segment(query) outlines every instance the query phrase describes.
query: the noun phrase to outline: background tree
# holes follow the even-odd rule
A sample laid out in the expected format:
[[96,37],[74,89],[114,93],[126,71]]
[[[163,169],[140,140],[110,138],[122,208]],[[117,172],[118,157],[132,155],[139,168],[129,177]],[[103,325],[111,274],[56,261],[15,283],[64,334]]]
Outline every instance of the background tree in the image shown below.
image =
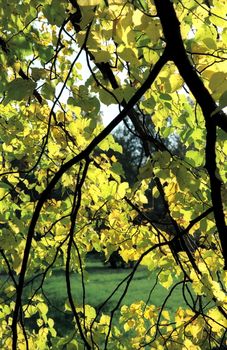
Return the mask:
[[[0,55],[1,75],[1,103],[0,108],[1,142],[0,223],[1,285],[0,328],[2,336],[0,342],[2,349],[183,349],[209,349],[215,346],[225,346],[227,314],[226,305],[227,231],[225,219],[226,209],[226,145],[227,117],[224,111],[226,104],[226,1],[110,0],[34,0],[19,2],[0,1],[1,19]],[[122,281],[115,286],[110,296],[96,308],[87,303],[87,275],[88,253],[95,250],[104,254],[107,261],[113,252],[118,251],[124,261],[135,261],[134,267]],[[45,294],[44,288],[56,268],[63,269],[67,299],[61,314],[69,312],[74,325],[68,334],[60,334],[51,313],[54,307]],[[124,306],[124,300],[139,268],[148,269],[156,278],[156,282],[148,297]],[[123,147],[115,141],[112,131],[123,121],[131,128],[134,141],[127,143],[135,148],[126,158],[137,178],[127,175],[124,156],[119,156]],[[101,122],[101,103],[105,105],[105,114],[111,104],[118,104],[120,113],[104,128]],[[170,314],[166,306],[177,286],[182,286],[181,292],[186,307],[180,306]],[[160,219],[160,208],[156,220],[145,211],[151,200],[150,184],[153,197],[159,198],[164,214]],[[153,292],[158,283],[170,291],[158,309],[152,302]],[[118,298],[110,312],[104,312],[107,301],[118,292]],[[78,299],[77,288],[73,282],[74,275],[81,277],[82,297]],[[176,152],[173,145],[177,142],[185,147],[183,152]],[[199,243],[192,248],[185,242],[191,242],[196,235]],[[175,243],[180,240],[183,247],[176,252]]]

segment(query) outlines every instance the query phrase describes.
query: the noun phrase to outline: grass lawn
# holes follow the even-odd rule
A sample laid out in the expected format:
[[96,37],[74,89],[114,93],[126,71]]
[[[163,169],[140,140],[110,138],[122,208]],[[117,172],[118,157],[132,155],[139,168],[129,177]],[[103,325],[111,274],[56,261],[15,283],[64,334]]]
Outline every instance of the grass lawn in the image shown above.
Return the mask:
[[[103,265],[101,261],[97,259],[91,259],[88,264],[85,277],[86,297],[85,303],[91,305],[97,309],[110,295],[116,287],[132,270],[128,268],[124,268],[113,269]],[[59,335],[62,335],[73,327],[71,320],[71,312],[65,312],[65,302],[67,299],[66,285],[65,280],[64,271],[60,270],[56,270],[51,277],[46,280],[43,287],[44,294],[49,302],[50,316],[54,319]],[[156,276],[147,271],[143,266],[135,274],[128,291],[122,303],[127,305],[140,300],[147,301],[150,296],[149,303],[156,305],[159,309],[169,292],[158,283],[151,294],[150,293],[156,281]],[[184,306],[185,303],[182,296],[181,286],[177,286],[174,290],[165,307],[172,315],[179,305]],[[74,300],[76,305],[82,305],[82,296],[81,277],[77,274],[71,274],[71,282]],[[115,306],[124,288],[125,283],[111,298],[102,309],[103,312],[108,314]]]
[[[85,278],[86,296],[85,303],[93,306],[97,310],[112,293],[116,287],[132,270],[131,268],[120,268],[114,269],[104,265],[98,258],[89,258],[86,269]],[[51,276],[46,279],[41,290],[37,294],[43,293],[49,306],[48,317],[53,318],[57,332],[59,336],[64,336],[68,333],[74,330],[74,325],[71,311],[65,311],[65,304],[67,301],[67,295],[65,277],[64,271],[60,269],[56,269]],[[146,303],[156,305],[159,310],[170,293],[171,289],[166,289],[156,282],[157,272],[149,272],[146,268],[141,266],[135,274],[125,297],[122,302],[122,305],[127,305],[142,300]],[[179,284],[172,292],[169,298],[165,304],[165,310],[168,310],[172,318],[179,306],[185,308],[186,304],[182,295],[182,284]],[[82,306],[82,300],[83,296],[81,282],[81,276],[76,273],[71,273],[71,283],[74,300],[76,306]],[[108,301],[101,310],[101,313],[110,314],[111,310],[115,307],[124,289],[125,283],[119,289]],[[37,287],[41,284],[37,280],[31,285],[25,287],[24,292],[25,298],[32,295]],[[37,328],[37,321],[38,313],[32,317],[24,320],[31,329]],[[1,286],[7,285],[8,276],[3,273],[0,277]],[[2,303],[6,296],[0,292],[0,299]],[[116,317],[119,317],[119,311],[116,311]],[[117,323],[117,318],[112,321]]]

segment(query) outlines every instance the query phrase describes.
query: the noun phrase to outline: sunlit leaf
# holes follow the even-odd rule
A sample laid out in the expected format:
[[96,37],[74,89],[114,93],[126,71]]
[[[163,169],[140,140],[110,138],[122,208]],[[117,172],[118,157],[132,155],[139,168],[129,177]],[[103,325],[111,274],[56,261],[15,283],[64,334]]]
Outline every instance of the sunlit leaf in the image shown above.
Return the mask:
[[100,4],[101,0],[78,0],[78,4],[81,6],[95,6]]
[[45,303],[41,302],[39,303],[38,303],[37,307],[38,309],[42,315],[46,315],[48,311],[48,307]]
[[201,166],[204,160],[203,158],[203,154],[201,152],[194,150],[196,151],[192,150],[186,152],[186,156],[189,162],[193,165],[197,166]]
[[162,286],[168,289],[172,284],[173,283],[173,279],[171,275],[172,274],[168,272],[164,272],[159,275],[159,280]]
[[123,182],[118,186],[117,191],[117,199],[123,199],[129,186],[127,182]]
[[146,0],[30,0],[18,1],[1,1],[0,70],[0,279],[0,348],[21,350],[74,349],[148,349],[201,350],[225,346],[227,288],[225,229],[225,218],[227,211],[227,168],[226,117],[227,95],[226,44],[227,40],[226,19],[227,0],[186,1]]

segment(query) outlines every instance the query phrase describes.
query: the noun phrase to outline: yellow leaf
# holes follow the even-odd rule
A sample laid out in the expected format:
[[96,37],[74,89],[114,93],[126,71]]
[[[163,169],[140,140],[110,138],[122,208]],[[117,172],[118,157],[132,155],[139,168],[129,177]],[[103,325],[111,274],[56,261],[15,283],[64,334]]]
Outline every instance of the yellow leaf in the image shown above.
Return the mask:
[[154,319],[155,315],[156,315],[155,310],[157,309],[156,306],[152,305],[151,305],[147,307],[146,308],[146,309],[144,313],[145,320],[146,319],[150,320]]
[[203,317],[199,316],[199,317],[190,323],[190,325],[188,325],[188,328],[190,332],[195,340],[202,339],[203,335],[203,330],[205,325],[205,321],[204,321]]
[[41,302],[37,304],[37,307],[42,315],[46,315],[48,311],[48,306],[44,303]]
[[62,184],[66,187],[70,185],[72,186],[74,178],[73,180],[73,176],[66,173],[64,173],[62,177]]
[[123,199],[126,193],[126,191],[129,187],[128,183],[126,182],[124,182],[120,184],[119,185],[117,189],[116,198],[119,199]]
[[123,250],[121,250],[120,253],[120,255],[127,264],[130,259],[131,261],[132,253],[129,249],[125,250],[127,249]]
[[59,144],[52,142],[51,141],[48,145],[48,149],[50,157],[51,156],[55,156],[59,155],[59,154],[61,147]]
[[164,272],[159,275],[159,279],[160,283],[163,287],[168,289],[172,284],[173,283],[173,279],[171,275],[170,271],[166,271],[168,272]]
[[1,188],[0,186],[0,198],[2,198],[5,194],[7,191],[7,189],[5,188]]
[[141,265],[147,266],[148,270],[152,271],[153,269],[157,267],[157,260],[155,260],[154,255],[154,254],[155,253],[151,252],[145,256],[141,262]]
[[99,144],[99,148],[104,151],[108,151],[110,146],[109,144],[109,140],[106,138],[100,143]]
[[136,9],[133,13],[132,19],[134,27],[135,28],[140,29],[140,26],[144,26],[145,24],[146,18],[147,18],[140,10]]
[[20,273],[21,265],[22,260],[19,254],[15,252],[13,256],[12,255],[13,260],[13,264],[12,266],[14,271],[18,274]]
[[136,200],[142,204],[147,204],[148,202],[148,200],[144,193],[143,193],[141,190],[137,192],[135,198]]
[[160,23],[158,20],[152,20],[152,22],[151,20],[146,28],[145,27],[145,32],[150,39],[154,42],[158,41],[160,37],[160,32],[161,28]]
[[170,320],[170,316],[168,311],[164,310],[162,311],[162,315],[165,319]]
[[137,65],[139,65],[139,61],[137,57],[138,57],[138,53],[136,48],[128,47],[123,46],[125,45],[120,45],[118,51],[119,57],[120,57],[124,60],[128,62],[130,62],[130,64]]
[[96,312],[95,308],[89,305],[85,305],[85,316],[89,319],[94,319],[96,316]]
[[222,289],[221,291],[221,287],[219,283],[215,281],[213,281],[211,282],[212,286],[212,291],[214,295],[217,299],[217,300],[222,302],[227,303],[227,298],[226,294]]
[[66,350],[78,350],[79,349],[78,342],[74,339],[69,343],[67,345]]
[[202,349],[198,346],[197,347],[194,343],[193,344],[191,340],[187,339],[184,341],[184,345],[183,350],[198,350]]
[[227,74],[226,74],[223,72],[217,72],[212,75],[209,83],[209,87],[214,95],[216,93],[222,94],[227,88]]
[[221,334],[227,327],[227,323],[226,318],[225,320],[223,315],[219,312],[217,308],[214,308],[208,311],[208,316],[211,317],[207,319],[207,321],[211,327],[212,331],[216,333]]
[[83,7],[84,6],[95,6],[100,4],[101,0],[78,0],[77,2],[79,6]]
[[109,325],[110,320],[110,316],[102,314],[101,318],[100,319],[99,323],[103,325]]
[[96,63],[103,62],[108,62],[111,58],[111,56],[109,52],[107,51],[90,51],[92,52]]
[[117,222],[121,220],[121,213],[117,210],[113,210],[109,215],[109,222],[111,226],[115,225],[116,223]]
[[178,74],[171,74],[169,78],[169,82],[171,86],[171,92],[172,92],[176,91],[182,87],[184,81],[183,81],[182,77]]
[[126,332],[134,328],[135,324],[135,320],[131,319],[129,320],[124,324],[124,328],[125,332]]
[[119,20],[115,20],[114,23],[114,37],[117,43],[119,43],[119,44],[123,42],[127,47],[131,47],[134,42],[135,42],[135,36],[134,32],[131,27],[131,21],[132,19],[130,14],[126,15],[128,16],[122,16]]

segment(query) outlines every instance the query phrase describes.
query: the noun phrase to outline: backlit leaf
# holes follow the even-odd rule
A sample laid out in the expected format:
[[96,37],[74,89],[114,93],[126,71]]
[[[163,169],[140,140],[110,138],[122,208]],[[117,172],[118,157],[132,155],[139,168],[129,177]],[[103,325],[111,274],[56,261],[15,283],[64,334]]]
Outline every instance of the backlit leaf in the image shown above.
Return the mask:
[[99,5],[101,0],[78,0],[78,4],[81,6],[94,6]]
[[186,156],[188,160],[192,165],[196,166],[200,166],[202,165],[204,160],[203,155],[201,152],[192,150],[186,152]]
[[48,311],[48,307],[45,303],[41,302],[39,303],[38,303],[37,307],[38,309],[42,315],[46,315]]
[[21,78],[16,78],[16,79],[12,81],[8,84],[7,91],[7,95],[8,99],[16,100],[19,101],[25,98],[32,96],[33,92],[36,87],[36,83],[30,80],[25,80]]
[[123,182],[118,186],[117,190],[117,194],[116,195],[117,199],[123,199],[129,186],[127,182]]

